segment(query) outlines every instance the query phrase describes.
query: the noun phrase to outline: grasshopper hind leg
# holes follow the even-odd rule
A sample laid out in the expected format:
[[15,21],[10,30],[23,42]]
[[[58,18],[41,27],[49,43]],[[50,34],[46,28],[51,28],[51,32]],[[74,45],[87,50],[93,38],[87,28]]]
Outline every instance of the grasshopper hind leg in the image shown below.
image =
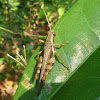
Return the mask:
[[39,82],[39,87],[37,95],[38,97],[40,93],[43,85],[45,83],[46,77],[51,70],[53,65],[55,61],[55,58],[53,56],[49,61],[46,67],[46,69],[41,82]]
[[45,82],[46,78],[46,77],[51,70],[55,61],[55,58],[53,57],[51,58],[50,59],[46,67],[46,69],[44,75],[42,79],[43,83]]
[[68,68],[64,63],[62,59],[57,51],[55,51],[56,55],[58,56],[61,61],[62,65],[69,70],[69,66]]

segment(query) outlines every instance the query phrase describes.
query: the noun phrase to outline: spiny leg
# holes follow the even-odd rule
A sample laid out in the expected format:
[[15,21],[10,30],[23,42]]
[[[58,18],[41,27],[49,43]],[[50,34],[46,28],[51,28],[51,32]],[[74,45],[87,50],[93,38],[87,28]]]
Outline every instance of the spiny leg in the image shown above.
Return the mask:
[[39,60],[39,55],[44,51],[39,51],[39,54],[38,52],[37,56]]
[[53,65],[55,61],[55,58],[54,57],[50,58],[50,59],[46,67],[46,69],[44,75],[42,79],[43,83],[45,82],[46,78],[46,77],[51,70]]
[[37,71],[35,77],[36,81],[38,79],[42,65],[43,58],[41,57],[43,56],[40,56],[37,67]]
[[69,70],[69,69],[64,63],[62,59],[57,51],[55,51],[56,55],[58,56],[61,61],[63,66]]
[[53,44],[56,46],[63,46],[67,44],[69,42],[67,41],[63,44]]

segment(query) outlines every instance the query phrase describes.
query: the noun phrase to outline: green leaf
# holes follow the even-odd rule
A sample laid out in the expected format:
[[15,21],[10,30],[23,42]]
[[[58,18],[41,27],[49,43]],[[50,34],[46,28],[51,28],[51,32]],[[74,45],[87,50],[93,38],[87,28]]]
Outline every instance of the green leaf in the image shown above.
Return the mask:
[[0,21],[3,22],[4,22],[4,21],[6,17],[4,16],[0,16]]
[[[100,75],[99,65],[100,51],[100,22],[99,18],[100,14],[99,8],[100,10],[100,0],[79,0],[61,19],[55,29],[56,36],[55,39],[55,43],[64,43],[69,40],[69,43],[62,47],[59,47],[57,50],[61,56],[65,64],[66,65],[71,69],[69,70],[68,70],[62,66],[61,62],[60,61],[57,57],[55,57],[56,59],[55,63],[51,71],[47,77],[45,84],[38,98],[37,96],[38,82],[37,80],[36,86],[33,86],[32,90],[28,88],[35,84],[33,84],[35,71],[33,66],[35,65],[36,61],[36,56],[39,51],[40,47],[38,47],[28,63],[28,65],[22,78],[13,100],[48,100],[52,98],[54,100],[59,100],[63,99],[64,100],[68,97],[68,100],[95,100],[93,99],[99,100],[100,94],[100,85],[99,87],[100,81],[99,82]],[[30,84],[23,85],[21,84],[27,80],[28,82],[30,79]]]
[[4,60],[4,58],[0,58],[0,65],[2,65]]
[[59,17],[60,18],[61,18],[65,11],[65,7],[61,7],[58,9]]
[[99,48],[95,48],[98,49],[94,51],[96,52],[93,52],[85,62],[85,63],[81,65],[81,66],[73,75],[63,86],[56,94],[52,99],[53,100],[66,100],[66,97],[69,100],[99,100],[100,98],[100,45]]

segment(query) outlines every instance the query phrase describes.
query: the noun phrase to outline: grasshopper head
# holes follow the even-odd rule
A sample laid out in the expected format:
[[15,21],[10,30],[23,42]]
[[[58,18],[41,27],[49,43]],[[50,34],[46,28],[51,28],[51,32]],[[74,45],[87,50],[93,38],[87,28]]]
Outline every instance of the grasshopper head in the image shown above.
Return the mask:
[[54,38],[56,35],[57,34],[53,31],[49,31],[48,35],[53,35]]

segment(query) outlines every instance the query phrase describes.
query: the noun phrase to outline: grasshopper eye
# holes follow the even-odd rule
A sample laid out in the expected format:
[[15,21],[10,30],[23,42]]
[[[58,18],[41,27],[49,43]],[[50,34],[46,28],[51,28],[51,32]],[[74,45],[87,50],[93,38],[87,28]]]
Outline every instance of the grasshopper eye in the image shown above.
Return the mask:
[[56,34],[57,33],[53,32],[53,36],[56,36]]

